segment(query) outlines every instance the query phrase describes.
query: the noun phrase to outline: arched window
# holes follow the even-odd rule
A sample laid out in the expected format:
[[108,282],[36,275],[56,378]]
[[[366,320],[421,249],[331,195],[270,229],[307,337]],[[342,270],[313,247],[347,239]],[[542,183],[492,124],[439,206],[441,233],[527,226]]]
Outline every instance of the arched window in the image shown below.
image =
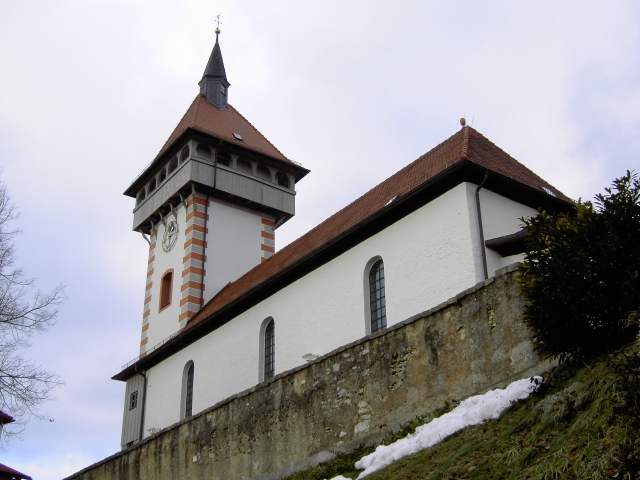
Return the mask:
[[180,152],[180,161],[181,163],[185,161],[188,157],[190,153],[190,150],[188,145],[185,145]]
[[237,169],[242,172],[249,174],[253,174],[252,164],[248,161],[244,159],[238,159],[237,162]]
[[190,360],[185,365],[183,370],[182,383],[181,407],[180,418],[181,420],[192,416],[194,373],[194,362]]
[[227,167],[231,165],[231,157],[229,153],[218,149],[217,151],[216,149],[216,162]]
[[264,381],[268,380],[274,376],[275,370],[275,324],[273,318],[269,317],[263,321],[260,332],[260,371],[259,380]]
[[263,165],[258,165],[256,169],[256,174],[258,177],[268,181],[271,181],[271,174],[269,169]]
[[382,258],[377,257],[369,261],[367,268],[365,270],[365,291],[367,294],[365,300],[365,305],[367,316],[367,333],[373,333],[387,327],[386,314],[385,281],[384,266]]
[[176,156],[175,156],[169,161],[168,168],[168,172],[170,173],[174,171],[177,167],[177,163],[178,161]]
[[281,172],[277,172],[276,177],[277,184],[285,188],[290,188],[290,184],[288,176],[285,173]]
[[196,148],[196,151],[198,154],[207,158],[211,158],[212,154],[212,153],[211,149],[207,146],[206,145],[198,144]]
[[165,308],[171,304],[172,291],[173,275],[173,270],[169,270],[163,275],[161,279],[160,290],[160,294],[159,311]]

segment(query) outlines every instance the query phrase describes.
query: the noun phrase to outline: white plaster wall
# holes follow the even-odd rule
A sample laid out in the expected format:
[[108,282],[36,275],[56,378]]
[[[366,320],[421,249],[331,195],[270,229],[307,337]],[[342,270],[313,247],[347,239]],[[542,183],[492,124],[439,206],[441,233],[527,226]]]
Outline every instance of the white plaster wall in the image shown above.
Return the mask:
[[205,267],[205,284],[204,299],[206,303],[229,282],[238,278],[256,265],[261,262],[261,215],[257,212],[214,199],[210,199],[208,204],[207,243]]
[[[512,200],[487,189],[480,190],[480,199],[485,240],[515,233],[521,229],[523,225],[520,218],[535,216],[538,212],[532,208]],[[486,248],[487,256],[487,264],[489,276],[492,276],[495,272],[498,269],[523,259],[523,255],[515,255],[503,258],[496,252]]]
[[[181,286],[185,238],[186,216],[186,210],[182,202],[175,210],[178,226],[178,237],[174,246],[170,252],[165,252],[162,247],[162,241],[165,229],[162,223],[158,224],[155,251],[154,271],[152,277],[152,283],[150,311],[147,350],[151,348],[178,330],[179,325]],[[160,288],[161,278],[168,269],[173,269],[173,279],[171,305],[159,312]]]
[[461,184],[419,209],[246,311],[228,323],[153,367],[149,370],[145,429],[163,428],[179,420],[180,396],[183,366],[190,359],[195,364],[193,412],[197,412],[235,393],[259,383],[259,332],[262,321],[270,315],[275,319],[276,352],[275,356],[276,374],[304,363],[302,356],[308,353],[320,355],[365,335],[364,267],[370,258],[379,255],[384,259],[388,325],[392,325],[443,301],[477,283],[477,263],[472,246],[477,231],[472,231],[473,212],[469,203],[469,185]]

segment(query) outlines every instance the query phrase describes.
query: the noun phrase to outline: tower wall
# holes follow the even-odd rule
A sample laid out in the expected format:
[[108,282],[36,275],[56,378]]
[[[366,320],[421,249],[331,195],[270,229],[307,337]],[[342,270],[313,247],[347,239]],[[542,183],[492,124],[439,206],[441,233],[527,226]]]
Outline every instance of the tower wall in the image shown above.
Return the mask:
[[[208,206],[207,235],[207,251],[205,264],[206,276],[204,292],[204,301],[208,302],[212,298],[228,283],[235,280],[252,268],[260,263],[262,259],[272,254],[274,242],[273,238],[273,218],[258,211],[245,208],[217,199],[209,198]],[[271,239],[264,239],[265,228]],[[267,248],[270,252],[262,249]]]
[[[163,249],[163,240],[167,226],[160,220],[152,230],[146,293],[141,344],[141,353],[147,352],[156,345],[179,329],[179,324],[183,262],[185,251],[184,247],[186,235],[186,209],[184,203],[180,203],[173,212],[164,217],[164,222],[168,221],[170,216],[175,215],[178,226],[177,237],[173,246],[168,252]],[[166,272],[172,272],[172,280],[170,302],[168,306],[160,308],[161,281]]]

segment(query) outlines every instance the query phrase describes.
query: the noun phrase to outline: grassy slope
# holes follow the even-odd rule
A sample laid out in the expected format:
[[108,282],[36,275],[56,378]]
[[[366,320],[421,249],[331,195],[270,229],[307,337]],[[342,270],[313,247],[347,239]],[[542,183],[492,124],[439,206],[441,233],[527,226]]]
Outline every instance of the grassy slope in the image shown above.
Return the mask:
[[[620,381],[605,361],[601,360],[578,371],[556,370],[547,380],[545,387],[529,399],[514,406],[501,419],[460,432],[436,446],[401,460],[368,478],[372,480],[499,479],[633,479],[640,478],[640,433],[637,420],[639,413],[628,408]],[[351,455],[339,457],[332,462],[292,476],[288,480],[319,480],[341,474],[355,479],[358,473],[353,467],[353,462],[371,450],[364,449]]]

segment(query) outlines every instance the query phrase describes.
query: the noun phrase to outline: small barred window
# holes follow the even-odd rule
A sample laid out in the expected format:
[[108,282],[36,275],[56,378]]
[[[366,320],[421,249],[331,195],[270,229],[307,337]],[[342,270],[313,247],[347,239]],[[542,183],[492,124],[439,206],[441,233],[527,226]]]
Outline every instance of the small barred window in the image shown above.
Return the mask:
[[133,410],[137,407],[138,397],[138,392],[137,390],[135,391],[130,393],[129,400],[129,410]]

